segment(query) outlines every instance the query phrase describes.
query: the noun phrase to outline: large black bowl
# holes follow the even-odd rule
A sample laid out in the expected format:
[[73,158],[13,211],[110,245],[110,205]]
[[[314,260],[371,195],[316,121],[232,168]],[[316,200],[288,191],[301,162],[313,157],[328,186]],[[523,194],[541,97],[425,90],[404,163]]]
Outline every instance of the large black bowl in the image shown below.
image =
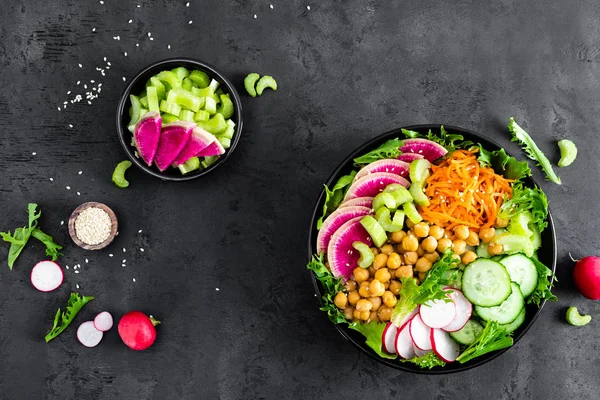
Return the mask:
[[[457,362],[448,364],[443,367],[436,367],[430,370],[421,368],[411,363],[404,363],[400,361],[381,358],[366,345],[364,336],[357,332],[348,328],[346,324],[336,324],[335,326],[342,336],[359,349],[378,361],[388,366],[405,371],[426,374],[443,374],[464,371],[481,365],[499,356],[510,348],[486,354],[463,364]],[[390,139],[404,137],[399,128],[381,135],[365,143],[350,154],[335,170],[326,183],[330,187],[342,176],[348,174],[353,168],[353,159],[374,149]],[[552,217],[548,213],[548,226],[542,234],[542,246],[538,251],[538,255],[541,262],[548,266],[555,272],[556,266],[556,243],[555,232]],[[318,199],[313,212],[311,221],[308,246],[308,254],[309,260],[316,251],[316,240],[318,232],[316,228],[317,219],[321,216],[325,197],[324,189]],[[448,133],[463,135],[465,139],[481,144],[485,149],[493,151],[501,148],[498,144],[474,132],[461,128],[444,125]],[[527,305],[525,322],[514,333],[514,340],[515,344],[525,335],[540,314],[545,301],[543,301],[539,308],[535,305]],[[434,134],[439,132],[440,125],[414,125],[405,128],[422,133],[426,133],[431,129]],[[313,272],[309,272],[317,295],[322,306],[323,288],[316,278]],[[524,182],[528,185],[535,185],[533,178],[527,178]],[[324,312],[322,318],[326,318]]]

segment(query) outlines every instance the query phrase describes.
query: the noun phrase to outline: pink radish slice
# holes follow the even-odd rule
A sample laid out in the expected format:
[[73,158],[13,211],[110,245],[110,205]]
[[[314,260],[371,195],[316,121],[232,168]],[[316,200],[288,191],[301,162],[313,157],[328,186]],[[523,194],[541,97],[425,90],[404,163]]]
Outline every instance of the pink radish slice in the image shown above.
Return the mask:
[[367,215],[372,213],[370,207],[351,206],[353,207],[346,207],[340,208],[335,211],[324,220],[317,237],[317,254],[319,254],[323,251],[327,251],[328,246],[333,234],[346,222],[354,218]]
[[225,153],[225,149],[218,140],[215,140],[204,149],[200,151],[197,155],[198,157],[211,156],[217,156],[221,155]]
[[42,292],[48,292],[57,289],[62,284],[64,276],[61,267],[56,263],[52,261],[40,261],[33,268],[30,276],[32,285],[38,290]]
[[456,308],[453,301],[447,302],[443,300],[432,300],[434,301],[429,301],[422,305],[420,307],[419,313],[423,322],[430,328],[441,328],[446,326],[452,322],[456,315]]
[[396,354],[395,345],[396,338],[398,329],[392,322],[388,322],[383,332],[382,337],[382,346],[385,351],[391,354]]
[[413,358],[415,354],[411,337],[409,329],[409,325],[405,325],[404,328],[398,330],[395,342],[395,346],[396,354],[405,359]]
[[413,343],[414,352],[416,357],[421,357],[431,352],[432,350],[425,351],[420,349]]
[[[410,313],[400,320],[398,321],[394,321],[394,322],[398,328],[399,329],[401,329],[409,323],[413,318],[418,313],[419,307],[415,307]],[[398,322],[397,324],[395,323]]]
[[82,344],[86,347],[94,347],[99,344],[103,336],[103,332],[95,328],[93,321],[87,321],[80,325],[77,331],[77,337],[81,344]]
[[339,207],[340,208],[352,206],[358,206],[371,208],[372,206],[373,198],[371,197],[360,197],[358,198],[354,198],[340,204]]
[[371,163],[362,168],[356,175],[354,179],[357,180],[369,174],[380,172],[386,172],[396,174],[406,178],[409,174],[410,164],[400,160],[394,159],[384,159],[382,160],[378,160]]
[[411,153],[423,155],[428,161],[432,162],[443,156],[449,151],[441,145],[435,142],[431,141],[427,139],[417,138],[410,138],[403,141],[403,146],[399,148],[402,153]]
[[451,338],[448,333],[440,329],[432,329],[430,334],[431,340],[433,346],[433,350],[437,356],[445,362],[451,362],[455,361],[458,356],[460,352],[460,348],[458,343]]
[[425,157],[424,156],[420,154],[410,153],[404,153],[400,155],[396,158],[399,160],[409,163],[418,159],[422,159]]
[[111,329],[113,325],[113,319],[112,315],[108,312],[107,311],[103,311],[96,316],[93,322],[96,329],[103,332],[107,331]]
[[454,332],[459,330],[463,328],[470,318],[472,314],[472,305],[466,298],[461,291],[456,289],[451,289],[454,291],[448,295],[454,303],[456,312],[455,318],[447,325],[442,328],[445,331],[450,332]]
[[432,349],[432,345],[430,335],[431,328],[423,323],[420,315],[416,315],[410,322],[408,326],[412,340],[417,347],[422,350],[426,351]]
[[150,111],[144,115],[136,125],[134,132],[134,137],[135,143],[141,157],[148,166],[151,166],[157,152],[161,133],[162,121],[160,113],[154,111]]

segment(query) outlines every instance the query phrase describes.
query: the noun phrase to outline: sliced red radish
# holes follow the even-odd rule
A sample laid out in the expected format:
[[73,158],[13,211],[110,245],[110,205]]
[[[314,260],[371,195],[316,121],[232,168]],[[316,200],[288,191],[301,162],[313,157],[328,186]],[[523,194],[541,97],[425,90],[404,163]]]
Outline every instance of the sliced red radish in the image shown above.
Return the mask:
[[80,325],[77,331],[77,337],[81,344],[87,347],[94,347],[99,344],[103,336],[103,332],[95,328],[93,321],[87,321]]
[[409,314],[399,320],[400,321],[393,320],[394,324],[400,329],[404,328],[412,319],[418,313],[419,307],[415,307]]
[[31,272],[31,281],[33,286],[38,290],[42,292],[48,292],[57,289],[62,284],[64,276],[61,267],[56,263],[52,261],[41,261],[34,266]]
[[107,311],[103,311],[96,316],[93,322],[96,329],[103,332],[107,331],[111,329],[113,325],[113,319],[112,315],[108,312]]
[[382,346],[385,351],[391,354],[396,354],[395,347],[395,342],[398,329],[392,322],[388,322],[382,334]]
[[420,316],[421,315],[416,315],[410,322],[408,326],[412,340],[417,347],[422,350],[426,351],[432,349],[432,345],[430,337],[430,333],[431,329],[429,326],[425,325]]
[[395,346],[396,353],[401,357],[405,359],[413,358],[415,354],[411,337],[408,324],[403,327],[404,328],[398,330],[396,337]]
[[452,289],[452,291],[449,295],[453,302],[454,302],[456,314],[454,319],[447,325],[442,328],[445,331],[449,332],[453,332],[458,331],[463,328],[472,315],[472,304],[466,298],[461,291],[456,289]]
[[456,309],[453,301],[435,300],[431,301],[431,300],[420,306],[419,313],[423,322],[430,328],[441,328],[446,326],[452,322],[456,315]]
[[414,352],[416,357],[421,357],[431,352],[432,350],[425,351],[420,349],[413,343]]
[[458,356],[460,352],[460,348],[458,343],[452,339],[448,333],[440,329],[431,329],[431,341],[433,346],[433,350],[436,355],[445,362],[451,362],[455,361]]

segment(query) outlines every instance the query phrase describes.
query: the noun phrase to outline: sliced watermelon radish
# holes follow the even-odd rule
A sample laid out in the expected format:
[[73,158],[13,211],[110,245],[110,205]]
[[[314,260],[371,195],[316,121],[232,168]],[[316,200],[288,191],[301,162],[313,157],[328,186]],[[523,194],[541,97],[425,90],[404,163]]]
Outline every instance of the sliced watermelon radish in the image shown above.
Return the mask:
[[359,197],[357,198],[351,199],[340,204],[338,208],[353,206],[359,206],[372,208],[373,197]]
[[360,216],[364,216],[372,213],[371,208],[356,206],[350,206],[348,207],[339,208],[326,218],[319,231],[317,238],[317,254],[327,250],[329,242],[332,236],[337,230],[341,226],[349,220]]
[[93,321],[94,325],[94,327],[98,330],[103,332],[107,331],[111,329],[113,325],[113,319],[112,315],[108,312],[107,311],[103,311],[96,316]]
[[460,348],[458,343],[452,339],[448,333],[440,329],[432,329],[431,331],[430,338],[434,352],[439,358],[445,362],[451,362],[455,361],[458,356],[460,352]]
[[437,143],[427,139],[415,138],[413,139],[407,139],[403,141],[403,145],[399,149],[404,153],[410,153],[423,155],[428,161],[432,162],[445,155],[448,153],[447,149]]
[[172,164],[173,167],[176,167],[187,162],[191,158],[198,155],[201,151],[205,149],[210,145],[217,140],[215,136],[199,127],[193,128],[193,130],[189,140],[186,145],[180,153]]
[[99,344],[103,337],[103,332],[95,328],[93,321],[82,322],[77,331],[77,337],[81,344],[87,347],[94,347]]
[[363,217],[359,216],[348,221],[338,228],[336,232],[331,237],[327,250],[327,257],[332,274],[336,277],[343,277],[345,281],[350,278],[354,269],[357,267],[357,263],[360,256],[359,252],[351,245],[357,241],[362,242],[371,246],[372,240],[360,222]]
[[382,334],[382,346],[385,351],[391,354],[396,354],[395,346],[396,338],[398,331],[397,327],[392,323],[388,322]]
[[386,172],[374,172],[376,173],[369,174],[353,182],[347,192],[344,201],[360,197],[374,197],[385,189],[389,184],[400,184],[406,187],[410,186],[409,181],[398,175]]
[[406,162],[409,164],[418,159],[422,159],[425,157],[424,156],[420,154],[408,153],[402,153],[404,154],[400,154],[397,158],[398,160]]
[[410,324],[403,326],[403,328],[398,330],[395,342],[395,346],[396,354],[405,359],[412,359],[415,355],[413,344],[411,337],[409,328]]
[[165,125],[162,129],[159,142],[158,147],[154,161],[159,170],[162,171],[166,170],[175,160],[186,145],[196,125],[194,123],[182,121],[177,121]]
[[462,292],[462,291],[452,288],[452,291],[449,295],[453,302],[455,306],[456,314],[454,319],[447,325],[442,328],[445,331],[449,332],[453,332],[458,331],[464,327],[470,318],[472,314],[472,305]]
[[432,351],[433,350],[429,350],[425,351],[420,349],[413,343],[414,352],[416,357],[420,357],[424,356]]
[[30,277],[32,285],[38,290],[42,292],[47,292],[55,290],[62,284],[64,277],[62,269],[56,262],[50,261],[40,261],[32,269]]
[[136,125],[134,132],[134,140],[140,156],[145,163],[150,167],[156,155],[161,134],[162,120],[159,112],[151,111],[144,115]]
[[219,156],[225,153],[225,149],[218,140],[215,140],[208,146],[197,154],[198,157]]
[[383,160],[378,160],[371,163],[359,170],[354,179],[357,180],[363,177],[373,173],[380,172],[386,172],[396,174],[401,176],[405,178],[408,176],[410,164],[396,159],[381,159]]
[[430,334],[431,328],[423,323],[420,315],[416,315],[409,323],[409,329],[412,340],[417,347],[422,350],[426,351],[432,349],[432,346],[430,338]]
[[456,308],[453,301],[435,300],[430,300],[420,306],[419,313],[424,324],[431,328],[441,328],[446,326],[452,322],[456,315]]

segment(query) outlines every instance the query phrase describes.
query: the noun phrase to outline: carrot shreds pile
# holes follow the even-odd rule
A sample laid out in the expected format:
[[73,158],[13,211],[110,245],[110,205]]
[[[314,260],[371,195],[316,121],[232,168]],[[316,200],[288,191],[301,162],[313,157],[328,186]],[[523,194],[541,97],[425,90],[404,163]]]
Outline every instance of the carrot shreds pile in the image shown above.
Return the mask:
[[426,181],[425,193],[430,201],[430,205],[419,209],[423,218],[427,221],[447,229],[451,229],[458,225],[466,225],[477,232],[481,229],[493,226],[499,209],[507,194],[509,199],[512,195],[511,184],[514,180],[509,180],[500,175],[496,174],[492,168],[479,166],[475,152],[464,150],[456,150],[450,156],[437,165],[432,165],[432,174]]

